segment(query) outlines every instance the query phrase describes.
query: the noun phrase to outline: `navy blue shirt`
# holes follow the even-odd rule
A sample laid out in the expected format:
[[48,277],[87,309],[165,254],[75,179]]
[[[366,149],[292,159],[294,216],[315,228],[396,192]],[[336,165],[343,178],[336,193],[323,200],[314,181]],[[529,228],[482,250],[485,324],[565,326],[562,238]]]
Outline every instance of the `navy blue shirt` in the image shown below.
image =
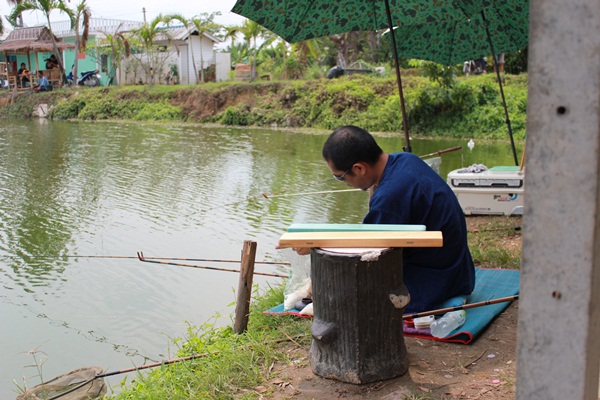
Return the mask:
[[404,282],[410,292],[411,301],[404,312],[420,312],[438,308],[443,301],[459,295],[469,295],[474,288],[475,274],[472,258],[468,247],[465,217],[457,198],[447,183],[430,167],[416,155],[409,153],[392,153],[389,157],[380,181],[370,200],[369,211],[362,222],[368,224],[414,224],[425,225],[428,231],[441,231],[443,236],[443,247],[421,248],[403,248],[403,270]]

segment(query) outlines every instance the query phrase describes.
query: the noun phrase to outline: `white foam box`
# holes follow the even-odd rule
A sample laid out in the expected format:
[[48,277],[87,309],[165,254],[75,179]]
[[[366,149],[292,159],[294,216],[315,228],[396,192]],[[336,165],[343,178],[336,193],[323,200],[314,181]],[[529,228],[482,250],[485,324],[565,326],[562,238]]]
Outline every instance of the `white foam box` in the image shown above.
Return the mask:
[[448,174],[447,182],[456,195],[465,215],[522,215],[523,211],[524,189],[524,172],[519,170],[519,167],[494,167],[489,170],[477,173],[471,172],[459,172],[455,170]]

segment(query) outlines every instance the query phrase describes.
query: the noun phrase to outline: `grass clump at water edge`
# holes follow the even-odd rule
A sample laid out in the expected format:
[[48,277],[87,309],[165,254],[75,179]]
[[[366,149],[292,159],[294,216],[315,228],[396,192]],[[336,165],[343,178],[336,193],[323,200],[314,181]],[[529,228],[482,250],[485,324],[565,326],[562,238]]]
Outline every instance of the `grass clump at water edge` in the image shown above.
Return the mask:
[[197,327],[189,326],[187,337],[174,340],[179,349],[176,357],[183,357],[202,354],[203,356],[192,360],[163,366],[146,374],[140,372],[131,382],[123,381],[123,391],[111,398],[116,399],[155,399],[159,398],[184,399],[217,399],[232,398],[251,399],[269,396],[268,389],[260,384],[274,377],[273,366],[277,363],[290,364],[289,351],[296,346],[308,347],[310,340],[310,321],[299,318],[275,318],[263,315],[263,311],[283,302],[283,284],[278,287],[271,287],[263,294],[254,299],[251,308],[247,333],[235,335],[230,327],[215,328],[208,325]]

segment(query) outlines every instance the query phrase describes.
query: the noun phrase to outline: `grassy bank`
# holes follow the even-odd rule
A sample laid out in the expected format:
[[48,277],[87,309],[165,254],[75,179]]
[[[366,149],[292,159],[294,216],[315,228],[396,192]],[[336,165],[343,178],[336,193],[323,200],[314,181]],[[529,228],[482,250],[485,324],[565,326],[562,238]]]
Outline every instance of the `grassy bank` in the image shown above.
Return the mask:
[[[49,119],[103,120],[113,119],[124,120],[206,123],[242,126],[285,127],[299,127],[331,130],[342,125],[354,124],[376,132],[402,132],[399,96],[395,78],[357,75],[334,79],[243,83],[239,82],[209,83],[201,85],[179,86],[158,85],[67,89],[59,89],[49,93],[33,93],[4,94],[0,116],[14,118],[30,118],[36,105],[43,103],[51,105]],[[407,116],[411,135],[487,138],[507,138],[507,131],[498,84],[493,74],[457,78],[452,88],[442,87],[410,70],[404,72],[403,82]],[[515,139],[524,139],[527,87],[527,75],[504,75],[504,90]]]
[[[230,328],[214,329],[209,326],[190,327],[187,337],[173,341],[179,349],[177,356],[207,354],[195,360],[163,367],[131,378],[125,382],[125,389],[114,399],[155,399],[159,398],[182,399],[248,399],[273,398],[276,391],[281,389],[282,382],[277,378],[284,368],[306,368],[308,364],[305,356],[297,357],[306,353],[310,344],[310,320],[288,317],[265,316],[261,312],[283,302],[283,287],[275,287],[255,297],[253,301],[248,332],[242,335],[234,335]],[[518,269],[520,265],[521,238],[520,233],[521,217],[468,217],[469,244],[477,266],[487,268],[503,268]],[[433,399],[416,386],[409,388],[412,394],[404,398],[413,399]]]

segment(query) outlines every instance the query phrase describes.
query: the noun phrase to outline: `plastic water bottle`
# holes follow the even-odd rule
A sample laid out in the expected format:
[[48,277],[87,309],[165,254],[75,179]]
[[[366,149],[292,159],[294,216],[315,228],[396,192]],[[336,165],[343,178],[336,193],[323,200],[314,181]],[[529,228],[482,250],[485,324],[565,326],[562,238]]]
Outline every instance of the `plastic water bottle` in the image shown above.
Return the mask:
[[458,328],[464,324],[466,320],[466,310],[459,310],[457,311],[449,312],[440,318],[431,323],[430,328],[431,333],[433,337],[440,338],[444,338],[448,336],[452,331]]

